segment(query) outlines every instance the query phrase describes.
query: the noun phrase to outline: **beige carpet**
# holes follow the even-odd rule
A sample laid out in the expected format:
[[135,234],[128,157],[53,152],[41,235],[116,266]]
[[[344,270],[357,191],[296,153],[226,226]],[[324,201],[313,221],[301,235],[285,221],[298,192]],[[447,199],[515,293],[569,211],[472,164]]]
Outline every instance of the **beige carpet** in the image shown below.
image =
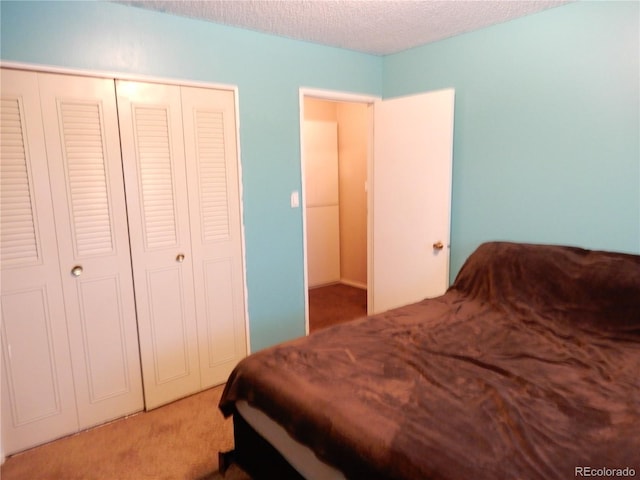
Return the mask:
[[239,468],[232,466],[224,477],[218,477],[218,452],[233,449],[233,428],[231,419],[224,419],[217,407],[223,386],[219,386],[148,412],[144,412],[52,442],[8,458],[0,470],[1,480],[161,480],[210,480],[221,478],[228,480],[239,480],[248,478]]

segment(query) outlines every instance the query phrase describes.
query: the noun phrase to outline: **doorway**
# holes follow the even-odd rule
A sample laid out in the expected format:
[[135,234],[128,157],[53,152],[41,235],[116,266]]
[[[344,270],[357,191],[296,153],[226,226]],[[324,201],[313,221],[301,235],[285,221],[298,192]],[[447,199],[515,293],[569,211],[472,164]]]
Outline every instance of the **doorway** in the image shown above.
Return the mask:
[[338,323],[367,315],[367,174],[370,116],[368,103],[360,101],[346,101],[304,96],[302,121],[303,169],[305,221],[307,289],[307,325],[310,332]]
[[[305,166],[305,116],[305,100],[309,98],[308,109],[312,110],[311,100],[327,101],[337,109],[344,104],[357,104],[366,110],[363,139],[366,145],[366,181],[363,185],[366,209],[366,248],[366,275],[367,314],[374,314],[443,294],[449,285],[449,260],[454,111],[455,90],[451,88],[388,99],[324,91],[300,89],[300,114],[302,158],[303,199],[308,200]],[[306,207],[303,213],[305,290],[309,287],[309,266],[308,217]],[[306,294],[306,331],[309,332],[309,298]],[[338,131],[339,144],[351,137]],[[345,257],[352,257],[340,254],[341,268]],[[349,279],[340,272],[340,278]]]

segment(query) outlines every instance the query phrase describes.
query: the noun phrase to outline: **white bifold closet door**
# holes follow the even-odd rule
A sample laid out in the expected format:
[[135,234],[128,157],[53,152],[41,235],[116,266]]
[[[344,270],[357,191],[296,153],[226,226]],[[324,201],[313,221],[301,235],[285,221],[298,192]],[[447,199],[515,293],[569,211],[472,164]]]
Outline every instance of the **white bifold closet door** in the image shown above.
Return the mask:
[[233,92],[125,81],[117,81],[116,86],[120,118],[123,159],[129,214],[131,247],[133,262],[146,407],[153,408],[212,385],[223,383],[233,367],[246,353],[244,315],[244,296],[235,129],[235,102]]
[[9,454],[78,430],[76,406],[59,265],[52,203],[49,188],[48,168],[41,114],[37,75],[3,70],[0,132],[1,149],[0,156],[1,243],[2,373],[2,432],[4,453]]
[[123,181],[118,122],[113,80],[59,75],[38,74],[48,159],[51,189],[54,207],[60,264],[66,311],[80,427],[87,427],[140,410],[143,406],[137,327]]
[[224,383],[235,366],[247,354],[244,291],[244,273],[242,243],[238,159],[236,134],[235,99],[233,91],[186,87],[180,87],[181,92],[190,217],[190,225],[196,307],[198,323],[201,389]]
[[140,410],[143,406],[135,315],[113,81],[2,70],[1,174],[2,228],[1,236],[2,280],[2,428],[4,453],[9,454],[93,425]]
[[146,407],[153,408],[173,399],[198,391],[200,387],[197,328],[190,239],[190,233],[180,95],[179,87],[116,81],[121,128],[121,136],[130,228],[130,234]]

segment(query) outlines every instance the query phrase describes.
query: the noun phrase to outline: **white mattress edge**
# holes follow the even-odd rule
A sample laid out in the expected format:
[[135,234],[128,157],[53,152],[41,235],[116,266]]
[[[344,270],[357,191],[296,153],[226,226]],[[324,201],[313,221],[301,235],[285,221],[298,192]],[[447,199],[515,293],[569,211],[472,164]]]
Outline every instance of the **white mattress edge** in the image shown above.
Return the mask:
[[286,430],[260,410],[251,406],[244,400],[238,400],[235,405],[237,411],[248,424],[265,439],[307,480],[345,480],[344,474],[335,468],[320,460],[310,448],[298,442],[290,436]]

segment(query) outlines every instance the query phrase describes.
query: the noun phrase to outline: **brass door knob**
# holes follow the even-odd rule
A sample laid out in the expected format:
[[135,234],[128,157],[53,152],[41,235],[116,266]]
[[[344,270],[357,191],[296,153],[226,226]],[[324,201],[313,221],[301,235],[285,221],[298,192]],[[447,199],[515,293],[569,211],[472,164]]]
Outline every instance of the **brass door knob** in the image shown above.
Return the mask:
[[77,265],[72,268],[70,273],[75,277],[79,277],[83,272],[83,267],[79,265]]
[[438,241],[433,244],[433,249],[436,250],[442,250],[444,248],[444,244],[440,241]]
[[183,263],[184,259],[185,259],[185,255],[183,254],[178,254],[176,257],[176,261],[179,263]]

